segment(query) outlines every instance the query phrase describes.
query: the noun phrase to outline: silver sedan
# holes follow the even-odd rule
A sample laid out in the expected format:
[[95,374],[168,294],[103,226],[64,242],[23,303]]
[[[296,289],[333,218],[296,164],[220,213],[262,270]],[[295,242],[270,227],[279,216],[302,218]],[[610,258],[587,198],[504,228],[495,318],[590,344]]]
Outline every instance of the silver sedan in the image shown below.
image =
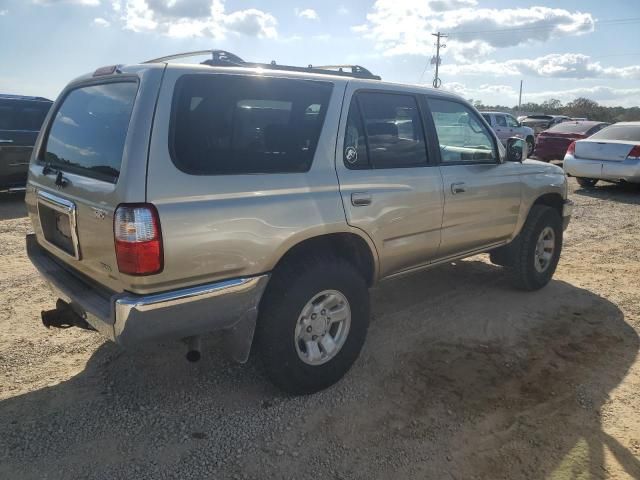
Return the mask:
[[640,122],[620,122],[605,128],[588,138],[574,142],[570,145],[564,158],[564,170],[568,175],[576,177],[579,184],[584,187],[592,187],[600,180],[615,182],[621,182],[640,183]]

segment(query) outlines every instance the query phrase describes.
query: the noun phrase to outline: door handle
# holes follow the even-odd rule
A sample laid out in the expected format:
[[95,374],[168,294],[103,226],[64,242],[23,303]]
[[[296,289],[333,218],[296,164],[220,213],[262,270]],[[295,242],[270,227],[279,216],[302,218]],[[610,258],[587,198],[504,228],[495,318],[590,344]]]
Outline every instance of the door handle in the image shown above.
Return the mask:
[[351,194],[351,202],[353,206],[366,206],[372,204],[372,198],[370,194],[365,192],[355,192]]
[[5,143],[5,144],[7,143],[11,143],[15,142],[11,139],[0,139],[0,144]]
[[464,187],[465,183],[463,182],[458,182],[456,183],[452,183],[451,186],[451,192],[453,195],[461,193],[463,193],[466,191]]

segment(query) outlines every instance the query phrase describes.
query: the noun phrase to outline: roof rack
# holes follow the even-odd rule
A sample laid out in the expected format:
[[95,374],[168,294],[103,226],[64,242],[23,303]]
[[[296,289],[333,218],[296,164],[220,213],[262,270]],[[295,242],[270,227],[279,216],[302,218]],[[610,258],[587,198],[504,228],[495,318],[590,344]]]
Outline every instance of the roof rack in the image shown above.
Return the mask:
[[196,51],[181,53],[149,60],[142,63],[159,63],[179,59],[210,54],[211,58],[200,63],[204,65],[217,66],[230,66],[250,68],[257,68],[300,72],[342,76],[349,77],[380,80],[381,77],[373,74],[367,69],[358,65],[338,65],[314,66],[310,64],[306,67],[301,67],[284,65],[280,65],[273,61],[267,64],[263,63],[246,62],[235,54],[222,50],[201,50]]

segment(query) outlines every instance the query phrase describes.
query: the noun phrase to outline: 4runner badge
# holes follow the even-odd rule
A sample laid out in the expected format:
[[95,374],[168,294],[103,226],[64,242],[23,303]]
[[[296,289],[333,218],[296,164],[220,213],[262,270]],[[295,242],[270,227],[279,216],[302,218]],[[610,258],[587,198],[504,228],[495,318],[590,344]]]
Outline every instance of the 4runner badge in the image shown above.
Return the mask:
[[347,147],[345,151],[345,159],[346,159],[348,163],[353,164],[357,161],[357,151],[355,147]]

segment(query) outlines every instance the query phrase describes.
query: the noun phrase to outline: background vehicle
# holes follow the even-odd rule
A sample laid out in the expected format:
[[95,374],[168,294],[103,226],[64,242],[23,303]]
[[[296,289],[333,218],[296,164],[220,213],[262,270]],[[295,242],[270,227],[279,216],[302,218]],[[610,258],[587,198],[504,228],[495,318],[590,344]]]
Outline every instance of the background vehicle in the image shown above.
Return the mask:
[[531,115],[526,117],[521,121],[522,125],[528,126],[533,129],[536,136],[541,132],[561,122],[569,120],[569,117],[565,116],[557,115]]
[[362,67],[320,68],[248,63],[228,52],[211,51],[212,58],[200,65],[167,63],[186,54],[161,58],[139,65],[103,68],[68,85],[54,105],[55,113],[41,133],[32,157],[26,201],[35,234],[26,237],[29,257],[60,298],[55,309],[42,313],[44,325],[91,327],[119,344],[132,347],[149,340],[186,339],[191,361],[200,358],[199,335],[218,330],[232,358],[245,362],[253,345],[273,383],[292,393],[311,393],[335,383],[349,370],[363,346],[369,322],[369,287],[379,281],[485,251],[513,274],[514,284],[527,291],[542,288],[552,277],[560,256],[563,230],[572,214],[563,170],[537,161],[519,162],[526,147],[524,140],[511,138],[505,149],[471,104],[454,94],[422,87],[385,83]]
[[564,158],[569,145],[574,141],[586,138],[599,131],[610,124],[604,122],[584,121],[567,121],[555,125],[549,129],[542,132],[538,135],[536,143],[536,157],[542,160],[547,161]]
[[27,179],[29,160],[38,133],[52,102],[42,97],[31,97],[15,95],[0,95],[0,190],[24,188]]
[[531,127],[524,126],[511,115],[506,113],[498,112],[481,112],[482,115],[492,128],[500,140],[505,144],[508,139],[512,137],[517,137],[526,141],[530,155],[534,150],[535,145],[534,138],[534,131]]
[[640,183],[640,122],[621,122],[608,126],[586,139],[573,142],[569,147],[564,158],[564,169],[567,174],[576,177],[579,184],[584,187],[593,187],[600,180],[615,182],[623,182]]

